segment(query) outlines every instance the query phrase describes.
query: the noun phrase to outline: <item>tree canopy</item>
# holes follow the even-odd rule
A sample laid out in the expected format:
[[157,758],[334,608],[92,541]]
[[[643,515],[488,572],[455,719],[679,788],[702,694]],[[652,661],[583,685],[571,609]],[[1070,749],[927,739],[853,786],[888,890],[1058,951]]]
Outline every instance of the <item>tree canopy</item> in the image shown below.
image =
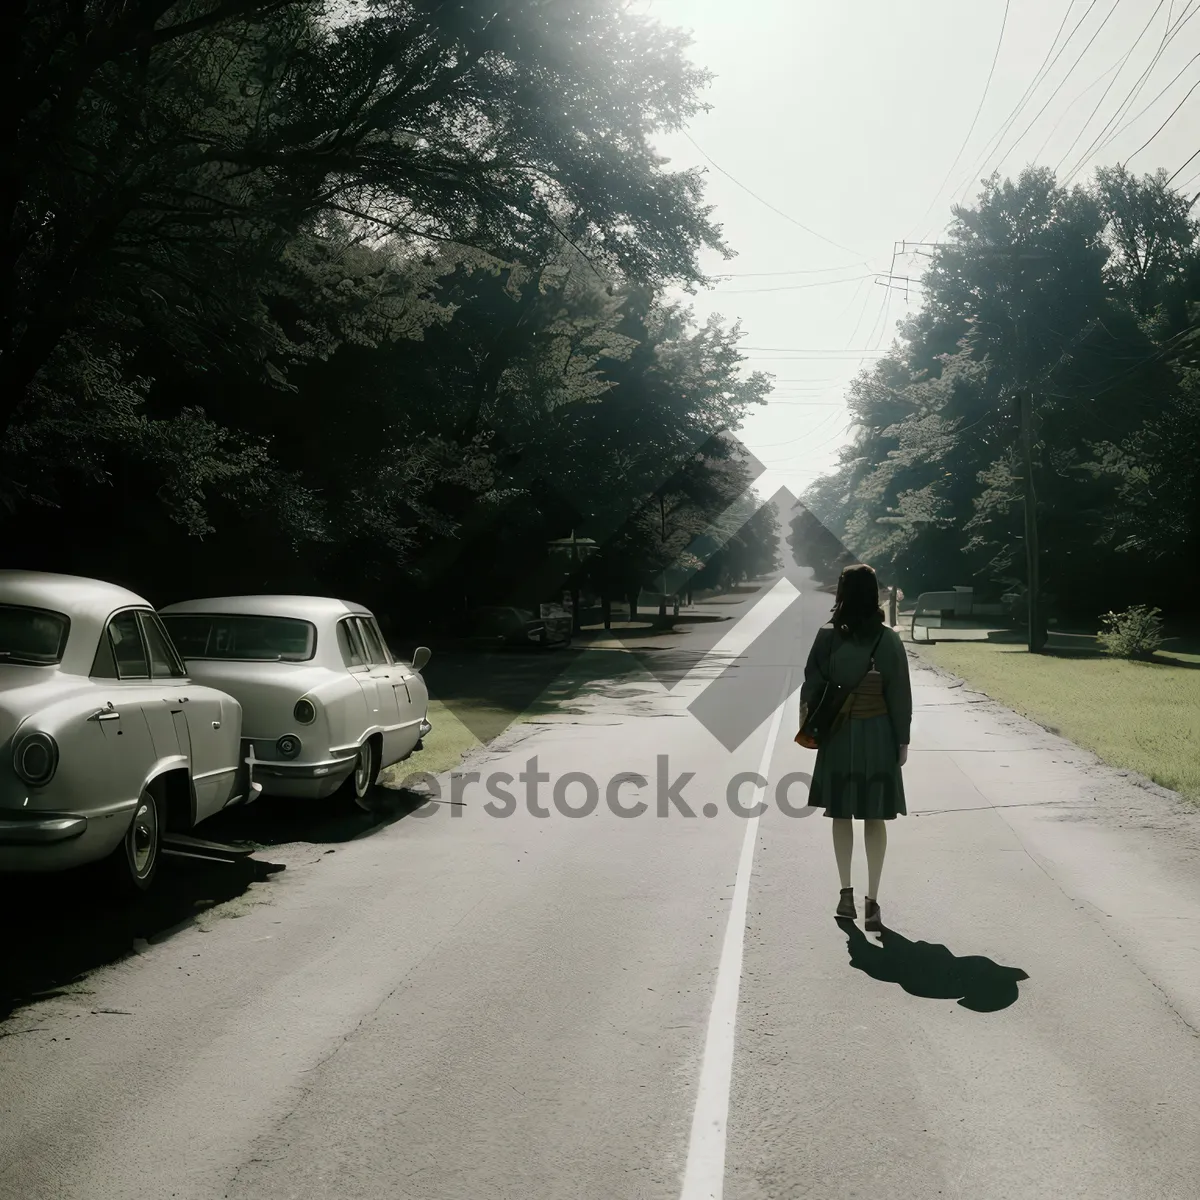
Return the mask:
[[910,593],[968,583],[989,592],[1019,591],[1024,587],[1023,496],[1016,397],[1023,388],[1033,396],[1035,463],[1044,591],[1063,614],[1089,615],[1149,597],[1176,612],[1200,583],[1200,488],[1194,448],[1200,443],[1197,384],[1200,355],[1200,227],[1186,198],[1169,188],[1165,172],[1139,177],[1119,167],[1099,170],[1091,184],[1065,188],[1046,169],[1029,168],[1015,180],[987,179],[974,206],[958,208],[946,241],[936,249],[923,283],[922,307],[903,323],[891,352],[858,378],[849,392],[856,431],[837,468],[808,491],[806,504],[855,555],[892,575]]
[[606,586],[639,584],[708,527],[750,486],[736,449],[713,439],[767,393],[765,378],[742,375],[737,328],[695,325],[688,310],[662,301],[665,286],[699,284],[698,250],[724,248],[695,171],[671,171],[651,148],[655,133],[680,126],[700,109],[705,76],[686,59],[686,38],[612,0],[500,0],[485,6],[417,0],[178,0],[62,0],[6,9],[4,55],[15,84],[1,105],[5,143],[1,236],[6,270],[0,322],[0,495],[11,547],[28,561],[121,579],[166,597],[212,582],[235,588],[343,586],[383,596],[420,588],[426,601],[544,583],[547,541],[577,529],[605,545]]

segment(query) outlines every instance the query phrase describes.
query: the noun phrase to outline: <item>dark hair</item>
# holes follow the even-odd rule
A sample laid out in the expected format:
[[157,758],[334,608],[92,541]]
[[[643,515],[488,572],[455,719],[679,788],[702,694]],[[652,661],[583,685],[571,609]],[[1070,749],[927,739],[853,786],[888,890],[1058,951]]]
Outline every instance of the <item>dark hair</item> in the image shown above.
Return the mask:
[[864,630],[885,621],[885,614],[880,606],[878,581],[874,570],[866,564],[853,564],[844,568],[838,581],[831,624],[844,636],[851,637]]

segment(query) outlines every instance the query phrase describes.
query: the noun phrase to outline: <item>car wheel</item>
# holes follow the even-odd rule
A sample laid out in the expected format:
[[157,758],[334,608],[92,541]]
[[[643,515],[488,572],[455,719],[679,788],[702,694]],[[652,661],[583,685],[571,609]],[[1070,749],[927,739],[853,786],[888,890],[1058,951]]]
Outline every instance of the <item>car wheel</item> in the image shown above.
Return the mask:
[[145,893],[153,883],[160,862],[164,811],[160,801],[149,789],[140,796],[130,825],[121,843],[104,862],[108,882],[113,890],[126,897],[133,897]]
[[349,781],[352,796],[356,805],[365,811],[373,811],[370,799],[379,771],[378,756],[374,741],[369,739],[359,749],[353,772]]

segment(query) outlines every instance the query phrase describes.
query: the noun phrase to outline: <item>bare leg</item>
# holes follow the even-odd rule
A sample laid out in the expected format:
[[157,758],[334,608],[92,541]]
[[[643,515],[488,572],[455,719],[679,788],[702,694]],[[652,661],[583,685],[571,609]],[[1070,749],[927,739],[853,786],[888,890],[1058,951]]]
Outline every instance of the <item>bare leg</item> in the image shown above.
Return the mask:
[[882,820],[865,820],[864,825],[864,840],[868,865],[868,881],[867,898],[877,900],[887,843],[886,821]]
[[831,820],[834,851],[842,888],[849,888],[851,884],[851,865],[854,837],[852,820],[835,818]]

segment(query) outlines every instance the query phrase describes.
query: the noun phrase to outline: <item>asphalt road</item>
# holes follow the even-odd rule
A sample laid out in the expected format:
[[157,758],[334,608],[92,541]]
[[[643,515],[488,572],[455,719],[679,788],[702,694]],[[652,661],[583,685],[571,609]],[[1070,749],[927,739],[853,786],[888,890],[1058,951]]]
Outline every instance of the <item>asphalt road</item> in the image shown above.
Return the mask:
[[[641,656],[646,672],[602,680],[567,710],[512,729],[468,766],[482,777],[391,822],[271,847],[245,878],[179,874],[173,885],[222,901],[192,921],[183,902],[145,939],[123,931],[136,953],[12,1015],[0,1028],[0,1198],[47,1200],[376,1200],[702,1200],[1087,1197],[1091,1200],[1193,1200],[1200,1192],[1200,817],[1097,764],[1089,756],[914,663],[917,710],[906,782],[912,816],[894,823],[881,898],[888,932],[877,940],[833,921],[838,888],[826,820],[804,808],[802,783],[777,804],[777,781],[811,762],[791,741],[802,662],[831,601],[795,568],[743,600],[709,608],[731,617]],[[529,811],[519,778],[510,816],[486,811],[500,772],[516,778],[536,755],[542,817]],[[766,811],[754,821],[730,809],[726,786],[767,764]],[[8,928],[22,928],[49,892],[5,893]],[[85,946],[90,913],[59,914],[58,935]],[[589,816],[565,817],[553,803],[583,804],[590,784],[599,802]],[[621,805],[648,804],[641,816],[617,816],[605,801],[611,785]],[[676,792],[693,816],[659,800],[687,772]],[[752,780],[740,788],[742,805],[760,798]]]

